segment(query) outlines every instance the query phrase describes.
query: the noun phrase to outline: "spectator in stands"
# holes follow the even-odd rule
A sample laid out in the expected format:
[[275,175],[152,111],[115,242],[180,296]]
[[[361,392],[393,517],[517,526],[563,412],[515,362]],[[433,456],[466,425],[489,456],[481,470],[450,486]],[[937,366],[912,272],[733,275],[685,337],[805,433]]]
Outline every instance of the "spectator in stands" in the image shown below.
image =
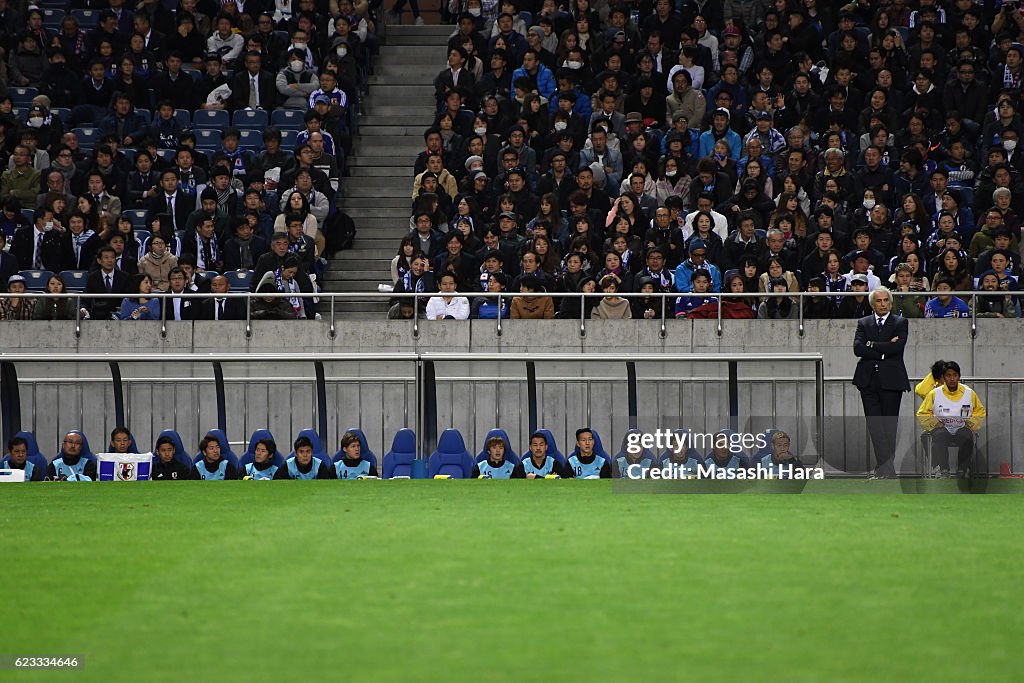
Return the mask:
[[[53,298],[40,298],[35,300],[33,319],[38,320],[70,320],[75,318],[75,309],[70,297],[55,297]],[[45,291],[50,294],[67,294],[65,281],[60,275],[54,274],[48,279]]]
[[48,61],[40,45],[38,36],[32,33],[26,32],[21,35],[18,48],[10,56],[8,63],[8,70],[12,84],[22,87],[40,87],[43,83],[43,77],[48,65]]
[[170,52],[165,61],[166,69],[153,77],[151,81],[156,101],[170,100],[175,109],[185,109],[192,110],[196,105],[196,86],[191,76],[182,70],[183,61],[181,55],[175,52]]
[[230,283],[224,275],[218,275],[210,281],[211,296],[198,301],[195,313],[197,319],[208,320],[245,320],[246,302],[237,298],[230,298],[223,295],[230,293]]
[[940,274],[936,276],[932,287],[938,294],[935,298],[929,299],[925,306],[925,318],[945,318],[970,317],[970,312],[966,303],[958,297],[948,294],[955,289],[959,290],[953,278],[947,275]]
[[841,297],[836,313],[835,318],[849,318],[858,319],[870,315],[872,311],[867,294],[869,285],[867,275],[862,273],[850,275],[848,287],[848,291],[855,293],[854,296]]
[[315,479],[331,479],[335,478],[331,467],[322,459],[314,456],[312,441],[307,437],[301,435],[293,444],[294,454],[286,460],[285,465],[279,468],[274,475],[274,479],[308,480]]
[[19,228],[11,241],[10,253],[16,257],[19,269],[23,270],[42,269],[59,272],[70,265],[72,254],[72,245],[70,236],[64,228],[56,225],[51,211],[44,207],[35,210],[33,226]]
[[[97,150],[96,160],[98,164],[86,174],[87,192],[92,203],[101,217],[106,219],[107,225],[115,225],[122,211],[121,199],[114,192],[124,190],[124,179],[120,172],[113,167],[112,160],[113,156],[109,147],[103,146]],[[112,184],[106,181],[113,180]]]
[[150,480],[184,480],[190,478],[190,471],[187,466],[175,458],[175,445],[173,439],[167,435],[158,438],[155,448],[156,456],[153,461],[150,476]]
[[[805,319],[829,319],[835,317],[835,305],[831,298],[826,296],[808,296],[801,299],[803,309],[803,315]],[[820,275],[809,278],[806,292],[811,293],[819,293],[824,291],[824,280]]]
[[[29,320],[33,319],[36,300],[28,298],[14,298],[2,297],[0,301],[0,320]],[[21,274],[15,274],[8,277],[7,292],[13,294],[22,294],[26,292],[26,280]]]
[[149,297],[153,289],[153,281],[147,273],[134,276],[132,288],[132,293],[139,296],[127,297],[122,301],[117,317],[120,320],[160,320],[161,300]]
[[183,254],[192,254],[196,261],[196,269],[201,273],[208,271],[220,272],[223,268],[223,253],[221,247],[221,241],[215,230],[213,217],[207,215],[203,215],[195,221],[195,227],[186,232],[183,241],[182,248]]
[[170,285],[169,280],[170,271],[178,266],[178,258],[169,252],[165,238],[159,234],[153,234],[148,243],[148,251],[138,263],[138,269],[140,273],[148,276],[152,282],[154,291],[168,291]]
[[6,169],[0,176],[0,199],[17,198],[25,208],[33,205],[40,186],[40,174],[32,165],[32,158],[29,148],[22,144],[15,147],[12,157],[13,161],[13,167]]
[[252,224],[247,220],[237,220],[235,224],[234,235],[223,244],[223,268],[227,271],[253,271],[260,258],[270,250],[266,239],[261,235],[256,233]]
[[[510,311],[510,319],[553,319],[555,315],[553,300],[550,296],[514,296]],[[525,294],[544,293],[548,290],[538,276],[526,278],[519,281],[519,291]]]
[[606,294],[594,308],[591,313],[591,319],[630,319],[632,315],[629,300],[616,296],[622,283],[615,274],[609,273],[600,278],[599,284],[600,290]]
[[441,320],[446,319],[465,320],[469,318],[470,310],[469,300],[465,297],[452,296],[458,289],[458,277],[452,272],[443,272],[438,277],[438,286],[441,296],[434,296],[427,301],[426,316],[428,320]]
[[511,478],[524,478],[529,479],[544,478],[548,476],[559,477],[563,474],[561,463],[553,457],[547,454],[549,445],[546,436],[540,432],[535,432],[529,438],[529,456],[523,458],[521,462],[513,468]]
[[[247,52],[244,58],[244,70],[237,70],[231,84],[231,108],[236,110],[241,109],[256,110],[261,109],[270,111],[275,107],[277,100],[277,88],[275,76],[263,69],[262,56],[257,52]],[[215,40],[220,34],[215,34],[210,40]],[[241,35],[234,34],[240,41]]]
[[319,80],[315,72],[308,67],[304,59],[304,51],[292,50],[287,53],[287,63],[278,73],[276,77],[276,86],[278,95],[282,102],[281,108],[305,111],[309,108],[310,95],[320,87]]
[[237,478],[236,468],[231,462],[222,457],[222,451],[220,443],[216,437],[206,436],[199,442],[199,452],[203,457],[193,465],[190,478],[196,480],[228,480]]
[[61,449],[47,467],[47,480],[56,481],[72,480],[77,481],[97,481],[96,463],[83,455],[84,437],[79,431],[71,431],[66,433],[62,441]]

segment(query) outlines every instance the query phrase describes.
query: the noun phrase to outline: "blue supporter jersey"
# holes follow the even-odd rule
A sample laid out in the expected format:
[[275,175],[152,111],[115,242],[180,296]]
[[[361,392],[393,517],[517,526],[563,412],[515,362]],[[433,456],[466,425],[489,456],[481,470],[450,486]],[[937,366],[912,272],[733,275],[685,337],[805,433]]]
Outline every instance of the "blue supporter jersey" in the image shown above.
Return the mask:
[[480,474],[482,478],[505,479],[510,479],[514,466],[509,460],[503,460],[502,465],[495,467],[486,459],[477,464]]
[[970,317],[970,312],[966,303],[961,299],[954,296],[947,305],[943,305],[937,297],[927,301],[925,308],[925,318],[963,318]]

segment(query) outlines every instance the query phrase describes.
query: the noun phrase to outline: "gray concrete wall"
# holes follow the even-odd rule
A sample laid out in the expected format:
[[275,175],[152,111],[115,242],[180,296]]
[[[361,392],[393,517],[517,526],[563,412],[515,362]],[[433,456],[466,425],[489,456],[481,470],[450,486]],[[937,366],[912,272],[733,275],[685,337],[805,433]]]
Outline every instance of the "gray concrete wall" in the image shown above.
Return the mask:
[[[860,417],[860,399],[849,381],[856,361],[852,354],[853,320],[805,321],[805,334],[800,337],[796,321],[723,321],[723,336],[716,335],[716,321],[667,321],[666,337],[661,339],[659,321],[588,321],[582,338],[578,321],[503,321],[503,336],[497,337],[495,321],[424,321],[415,340],[410,322],[339,321],[333,341],[326,322],[255,322],[251,339],[245,338],[243,322],[169,322],[165,339],[158,323],[83,322],[81,338],[74,337],[74,323],[6,322],[0,325],[0,348],[5,353],[110,353],[115,361],[122,354],[182,352],[432,352],[493,354],[493,360],[438,364],[438,426],[457,426],[475,445],[496,424],[508,429],[518,449],[527,431],[525,371],[521,363],[497,362],[503,352],[615,353],[720,353],[724,356],[746,353],[822,352],[827,376],[826,415]],[[51,450],[62,430],[81,425],[96,442],[114,426],[109,369],[103,364],[19,363],[23,427],[35,429],[45,450]],[[150,444],[161,428],[175,427],[191,445],[217,420],[212,368],[208,363],[184,364],[122,364],[129,424],[141,443]],[[415,423],[412,363],[368,363],[328,364],[328,434],[333,444],[346,427],[361,425],[379,456],[397,429]],[[568,361],[538,366],[540,420],[562,441],[583,423],[599,428],[610,451],[629,424],[624,365]],[[315,384],[311,364],[225,364],[229,438],[240,443],[254,429],[269,426],[283,443],[301,429],[315,424]],[[913,320],[905,362],[913,379],[924,375],[935,358],[957,359],[967,375],[993,378],[1024,377],[1019,348],[1024,320],[980,319],[977,338],[971,339],[969,320]],[[656,426],[687,426],[712,431],[722,426],[728,411],[724,364],[666,363],[639,363],[639,414]],[[801,436],[810,434],[814,404],[810,365],[780,362],[741,365],[740,412],[759,428],[779,424]],[[992,451],[1011,456],[1012,407],[1023,405],[1024,384],[974,382],[996,420],[990,420]],[[832,426],[828,439],[851,453],[864,451],[865,437],[859,421]],[[901,430],[907,445],[916,438],[912,424]],[[908,398],[902,406],[908,419],[917,404]]]

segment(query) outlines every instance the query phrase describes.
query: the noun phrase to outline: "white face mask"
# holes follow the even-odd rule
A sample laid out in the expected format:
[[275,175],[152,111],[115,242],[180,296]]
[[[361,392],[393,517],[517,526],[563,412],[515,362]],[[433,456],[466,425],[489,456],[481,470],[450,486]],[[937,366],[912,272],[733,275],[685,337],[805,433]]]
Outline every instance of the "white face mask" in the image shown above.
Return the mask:
[[1014,151],[1017,145],[1017,140],[1003,140],[1002,145],[1005,150],[1009,152]]
[[484,135],[488,132],[486,127],[476,127],[478,128],[474,128],[474,132],[478,135]]
[[869,210],[873,209],[876,204],[876,199],[863,199],[863,207]]
[[336,50],[337,55],[340,57],[344,57],[347,55],[348,51],[347,47],[341,46],[339,46]]
[[27,123],[30,127],[34,128],[38,128],[42,126],[44,121],[43,117],[35,116],[29,118]]
[[47,232],[51,231],[54,227],[54,225],[53,221],[48,221],[43,227],[43,232]]
[[478,17],[482,14],[481,8],[472,8],[472,7],[467,10],[468,14],[469,14],[474,17]]
[[561,131],[567,129],[567,122],[563,121],[556,121],[554,124],[554,129],[557,131]]
[[290,68],[292,71],[297,73],[302,71],[304,67],[304,62],[299,60],[294,60],[290,62]]
[[306,43],[300,43],[294,43],[293,45],[294,49],[305,50],[307,46]]
[[575,61],[566,61],[565,66],[570,69],[575,69],[573,70],[581,69],[583,65],[581,62]]

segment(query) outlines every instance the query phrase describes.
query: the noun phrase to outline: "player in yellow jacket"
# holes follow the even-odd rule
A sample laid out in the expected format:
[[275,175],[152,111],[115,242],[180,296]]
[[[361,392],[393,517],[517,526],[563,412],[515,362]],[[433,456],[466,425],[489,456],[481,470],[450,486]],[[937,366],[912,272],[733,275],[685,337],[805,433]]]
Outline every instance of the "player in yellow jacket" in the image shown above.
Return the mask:
[[945,362],[942,375],[943,383],[928,394],[917,412],[917,418],[923,429],[931,433],[932,467],[943,477],[949,477],[948,450],[950,444],[958,447],[957,477],[963,477],[971,466],[974,447],[974,436],[983,425],[986,412],[976,392],[960,382],[960,367],[955,361]]
[[932,390],[943,385],[943,373],[947,362],[941,359],[934,362],[931,368],[930,374],[924,377],[916,386],[914,390],[916,395],[920,398],[925,399]]

